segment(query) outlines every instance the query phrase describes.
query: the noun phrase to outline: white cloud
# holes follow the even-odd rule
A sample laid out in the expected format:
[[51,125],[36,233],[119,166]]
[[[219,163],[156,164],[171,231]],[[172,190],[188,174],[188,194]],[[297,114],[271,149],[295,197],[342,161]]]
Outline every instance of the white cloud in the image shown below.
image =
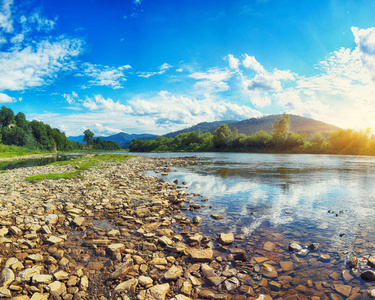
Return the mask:
[[78,99],[78,96],[76,92],[75,94],[74,90],[71,94],[63,94],[63,96],[70,105],[75,104],[77,99]]
[[84,75],[94,78],[88,82],[92,85],[102,86],[106,86],[110,87],[114,89],[118,89],[123,88],[122,84],[126,81],[126,77],[123,71],[131,68],[131,66],[129,65],[122,66],[118,68],[111,67],[107,66],[96,65],[89,63],[84,63],[82,67]]
[[9,33],[13,31],[13,22],[11,16],[11,5],[13,4],[13,0],[3,0],[1,7],[0,14],[0,28],[2,28],[5,32]]
[[104,97],[100,95],[95,95],[94,99],[88,98],[84,100],[82,105],[86,108],[90,109],[91,110],[98,110],[98,109],[107,111],[111,111],[119,113],[131,113],[132,109],[128,106],[126,106],[118,102],[114,102],[112,99],[108,98],[109,99],[104,99]]
[[239,59],[236,58],[231,54],[230,53],[227,57],[229,64],[230,68],[236,70],[238,69],[239,65]]
[[205,93],[230,90],[230,88],[227,82],[232,76],[234,74],[228,70],[224,70],[217,68],[212,68],[205,72],[195,72],[187,76],[189,77],[198,80],[198,81],[195,85],[196,88]]
[[82,42],[79,40],[66,38],[61,40],[53,41],[44,40],[38,43],[34,46],[28,46],[22,49],[17,48],[7,52],[0,52],[0,90],[23,90],[31,87],[40,86],[48,82],[48,80],[56,78],[58,73],[63,70],[66,70],[72,58],[80,54],[82,47]]
[[94,123],[89,129],[93,131],[93,133],[97,136],[106,136],[116,134],[120,132],[122,131],[120,129],[112,128],[108,126],[103,126],[102,124],[98,123]]
[[0,93],[0,103],[11,103],[16,101],[15,99],[3,93]]
[[244,58],[242,62],[242,63],[245,68],[249,68],[253,70],[258,73],[264,73],[266,72],[263,66],[256,60],[254,56],[249,56],[246,54],[244,54]]
[[165,73],[168,70],[174,66],[172,66],[169,64],[168,63],[164,63],[164,64],[158,67],[158,70],[160,71],[148,72],[137,72],[138,76],[141,77],[145,78],[149,78],[156,75],[161,75]]
[[248,80],[244,80],[243,82],[245,86],[249,91],[264,92],[274,92],[281,91],[282,87],[280,81],[276,80],[275,76],[263,74],[258,74],[252,79]]

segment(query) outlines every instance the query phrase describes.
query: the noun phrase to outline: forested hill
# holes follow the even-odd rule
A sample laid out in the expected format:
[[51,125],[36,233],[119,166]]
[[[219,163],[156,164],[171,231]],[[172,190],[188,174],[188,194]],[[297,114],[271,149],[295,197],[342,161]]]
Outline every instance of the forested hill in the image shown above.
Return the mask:
[[[128,147],[133,139],[154,139],[158,137],[156,135],[146,134],[129,134],[124,132],[120,132],[120,133],[113,135],[105,137],[101,136],[99,137],[104,141],[112,141],[118,144],[122,147]],[[70,139],[70,140],[83,143],[84,135],[79,135],[81,136],[71,136],[67,138]]]
[[[199,128],[202,134],[208,132],[213,133],[222,123],[226,123],[231,130],[232,130],[236,127],[239,133],[243,133],[247,135],[251,135],[258,131],[263,130],[270,134],[273,131],[272,126],[276,119],[280,119],[282,115],[278,114],[279,115],[271,115],[258,118],[252,118],[240,121],[226,121],[204,122],[191,127],[164,135],[166,138],[175,137],[181,133],[194,131],[195,133]],[[339,131],[340,128],[326,123],[297,115],[290,115],[291,125],[290,130],[297,133],[305,132],[308,136],[314,133],[319,132],[326,136],[333,131]]]

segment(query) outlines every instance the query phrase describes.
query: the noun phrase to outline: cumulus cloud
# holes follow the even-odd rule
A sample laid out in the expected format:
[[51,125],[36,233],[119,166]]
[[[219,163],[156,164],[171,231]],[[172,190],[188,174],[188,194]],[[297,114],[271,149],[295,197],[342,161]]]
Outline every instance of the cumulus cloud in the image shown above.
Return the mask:
[[76,103],[76,101],[78,98],[77,92],[76,94],[74,91],[70,94],[63,94],[63,96],[67,102],[71,105]]
[[224,70],[217,68],[212,68],[205,72],[194,72],[187,76],[199,81],[194,85],[198,89],[204,91],[207,93],[218,91],[226,91],[230,89],[230,88],[227,82],[232,76],[234,74],[230,71],[225,69]]
[[232,54],[229,54],[227,57],[227,59],[229,63],[230,68],[236,70],[238,69],[239,65],[239,59],[235,58]]
[[266,72],[263,66],[256,60],[254,56],[250,56],[246,54],[244,54],[244,58],[242,62],[243,66],[246,68],[252,69],[253,70],[258,73],[264,73]]
[[90,109],[91,110],[98,110],[98,109],[107,111],[111,111],[119,113],[131,113],[132,109],[128,106],[122,105],[119,101],[115,102],[110,98],[106,99],[101,95],[95,95],[93,99],[91,98],[86,98],[82,105],[86,108]]
[[0,93],[0,103],[11,103],[16,101],[15,99],[11,97],[6,94],[2,93]]

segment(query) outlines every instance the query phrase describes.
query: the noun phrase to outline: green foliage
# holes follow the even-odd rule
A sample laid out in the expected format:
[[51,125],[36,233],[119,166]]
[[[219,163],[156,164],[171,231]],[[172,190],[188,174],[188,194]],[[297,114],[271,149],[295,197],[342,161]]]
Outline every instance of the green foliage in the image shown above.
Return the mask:
[[86,142],[87,147],[88,146],[92,145],[94,134],[93,132],[88,129],[84,131],[84,137],[83,141]]
[[15,117],[14,114],[13,110],[4,106],[2,106],[0,110],[0,125],[3,127],[7,126],[14,122]]
[[328,137],[328,139],[332,153],[343,154],[363,154],[369,151],[371,151],[369,147],[370,141],[371,141],[368,136],[369,134],[369,129],[365,130],[357,131],[350,129],[343,129],[339,131],[331,133]]
[[280,120],[275,120],[274,125],[272,126],[274,134],[278,139],[285,139],[285,138],[289,131],[291,122],[290,120],[290,116],[288,114],[284,113],[281,118]]

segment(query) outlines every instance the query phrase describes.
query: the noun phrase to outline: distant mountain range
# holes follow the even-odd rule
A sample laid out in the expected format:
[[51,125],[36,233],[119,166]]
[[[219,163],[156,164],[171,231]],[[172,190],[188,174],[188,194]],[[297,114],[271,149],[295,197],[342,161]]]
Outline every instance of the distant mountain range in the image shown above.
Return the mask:
[[[278,114],[279,115],[270,115],[259,118],[252,118],[240,121],[229,120],[210,122],[203,122],[185,129],[169,133],[163,136],[170,138],[173,138],[182,133],[192,131],[197,132],[199,129],[201,133],[211,132],[212,134],[221,124],[226,123],[231,130],[232,130],[236,127],[239,133],[243,133],[247,135],[251,135],[258,131],[263,130],[269,133],[272,132],[272,126],[276,119],[280,119],[282,115]],[[342,128],[319,121],[296,115],[290,115],[291,123],[290,131],[299,133],[303,132],[309,135],[319,132],[327,136],[330,132],[339,130]],[[133,139],[155,139],[159,136],[150,134],[129,134],[122,132],[117,134],[105,137],[99,137],[104,141],[110,140],[118,143],[121,147],[126,148],[128,147]],[[79,136],[67,137],[71,140],[83,143],[84,134]]]
[[[236,127],[239,133],[243,133],[247,135],[251,135],[258,131],[263,130],[269,133],[273,131],[272,126],[276,119],[280,119],[282,115],[278,114],[279,115],[270,115],[259,118],[252,118],[240,121],[236,121],[230,120],[226,121],[204,122],[179,131],[169,133],[163,136],[170,138],[176,136],[179,134],[186,132],[196,131],[200,128],[201,133],[209,132],[213,133],[222,123],[226,123],[231,130],[232,130]],[[327,136],[330,132],[339,130],[342,128],[319,121],[296,115],[290,115],[291,123],[290,130],[298,133],[305,132],[308,136],[314,133],[319,132]]]
[[[102,136],[98,136],[104,141],[111,141],[115,142],[121,146],[123,148],[127,148],[130,144],[133,139],[154,139],[158,137],[157,135],[147,134],[129,134],[122,132],[121,132],[114,135],[104,137]],[[81,136],[76,136],[66,137],[69,139],[78,142],[84,143],[83,141],[84,135],[79,135]],[[93,137],[96,138],[98,137]]]

